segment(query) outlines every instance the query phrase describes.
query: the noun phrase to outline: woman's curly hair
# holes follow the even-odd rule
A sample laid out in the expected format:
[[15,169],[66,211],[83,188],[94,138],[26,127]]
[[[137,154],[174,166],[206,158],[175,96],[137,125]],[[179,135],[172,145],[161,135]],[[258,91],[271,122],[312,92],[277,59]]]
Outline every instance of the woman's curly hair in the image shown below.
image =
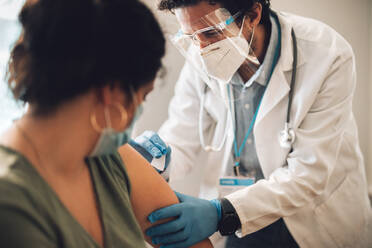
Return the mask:
[[22,28],[22,34],[12,51],[7,74],[8,84],[17,100],[34,104],[40,113],[45,114],[50,112],[63,103],[94,88],[100,88],[108,84],[117,83],[128,95],[130,88],[137,89],[153,80],[161,65],[161,60],[165,52],[165,40],[159,24],[150,10],[143,4],[136,0],[28,0],[20,13],[19,18]]

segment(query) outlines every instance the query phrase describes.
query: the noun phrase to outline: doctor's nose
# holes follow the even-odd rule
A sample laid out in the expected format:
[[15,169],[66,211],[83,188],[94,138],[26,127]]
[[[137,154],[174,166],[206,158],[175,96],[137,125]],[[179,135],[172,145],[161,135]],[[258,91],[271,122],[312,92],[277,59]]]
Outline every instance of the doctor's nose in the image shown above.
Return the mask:
[[209,42],[199,42],[199,49],[202,49],[208,46],[209,44]]
[[193,37],[193,40],[196,46],[200,48],[198,49],[202,49],[206,47],[211,44],[211,41],[202,35],[200,34],[198,34]]

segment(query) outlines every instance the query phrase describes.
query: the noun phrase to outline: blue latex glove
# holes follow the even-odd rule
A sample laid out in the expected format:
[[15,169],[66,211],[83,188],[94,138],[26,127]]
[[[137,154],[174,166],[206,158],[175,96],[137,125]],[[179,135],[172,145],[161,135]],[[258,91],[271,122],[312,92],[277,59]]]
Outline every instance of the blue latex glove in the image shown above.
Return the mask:
[[[129,143],[133,148],[137,150],[150,164],[155,157],[157,159],[163,157],[161,156],[166,156],[164,170],[167,168],[170,162],[171,154],[171,150],[170,146],[167,146],[164,141],[160,138],[158,134],[152,131],[145,131],[142,135],[138,136],[135,140],[130,140]],[[163,171],[156,170],[160,173]]]
[[146,235],[151,236],[153,244],[161,244],[165,248],[178,248],[189,247],[207,238],[217,231],[217,230],[221,209],[219,201],[210,201],[184,195],[176,192],[178,198],[180,203],[155,211],[151,214],[148,218],[151,223],[154,223],[160,220],[168,218],[176,217],[176,219],[160,225],[149,228],[146,232]]

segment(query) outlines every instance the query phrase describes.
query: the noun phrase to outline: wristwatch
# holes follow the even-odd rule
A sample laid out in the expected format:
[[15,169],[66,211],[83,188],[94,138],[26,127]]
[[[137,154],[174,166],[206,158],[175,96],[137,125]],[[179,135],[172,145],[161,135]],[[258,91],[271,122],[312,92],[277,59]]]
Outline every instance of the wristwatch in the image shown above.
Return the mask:
[[226,236],[234,234],[240,227],[241,229],[241,223],[239,217],[236,212],[235,208],[233,206],[230,202],[230,201],[225,198],[221,198],[220,200],[221,206],[221,213],[222,211],[221,221],[219,222],[218,229],[221,235]]

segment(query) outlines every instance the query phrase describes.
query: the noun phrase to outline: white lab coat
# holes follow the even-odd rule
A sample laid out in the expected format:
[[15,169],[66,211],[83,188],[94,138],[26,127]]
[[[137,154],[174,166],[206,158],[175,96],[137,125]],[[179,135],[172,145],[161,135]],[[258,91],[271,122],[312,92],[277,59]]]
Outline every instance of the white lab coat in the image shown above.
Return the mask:
[[[282,34],[281,55],[265,94],[254,128],[254,135],[258,157],[265,177],[254,185],[227,196],[234,206],[242,223],[242,229],[236,234],[243,236],[254,232],[274,222],[282,217],[296,241],[302,247],[367,247],[367,225],[371,218],[371,208],[369,203],[363,158],[359,146],[357,128],[352,111],[352,100],[356,84],[355,60],[352,49],[348,43],[331,28],[320,22],[290,14],[278,13]],[[172,161],[170,165],[170,181],[181,179],[195,166],[206,166],[204,178],[201,187],[201,196],[209,199],[218,196],[217,187],[219,177],[223,175],[226,166],[232,166],[231,153],[234,135],[226,98],[227,93],[220,89],[215,82],[210,83],[205,102],[204,135],[211,138],[209,133],[216,131],[215,143],[221,140],[227,124],[228,135],[222,152],[204,152],[201,146],[198,131],[198,119],[201,95],[205,84],[187,63],[183,69],[176,87],[176,91],[169,108],[169,118],[158,133],[172,148]],[[283,129],[286,118],[293,58],[293,48],[291,36],[292,27],[296,33],[298,50],[297,77],[291,113],[291,122],[296,134],[296,140],[293,146],[293,151],[280,147],[277,134]],[[206,153],[207,161],[203,164],[197,159],[201,153]]]

